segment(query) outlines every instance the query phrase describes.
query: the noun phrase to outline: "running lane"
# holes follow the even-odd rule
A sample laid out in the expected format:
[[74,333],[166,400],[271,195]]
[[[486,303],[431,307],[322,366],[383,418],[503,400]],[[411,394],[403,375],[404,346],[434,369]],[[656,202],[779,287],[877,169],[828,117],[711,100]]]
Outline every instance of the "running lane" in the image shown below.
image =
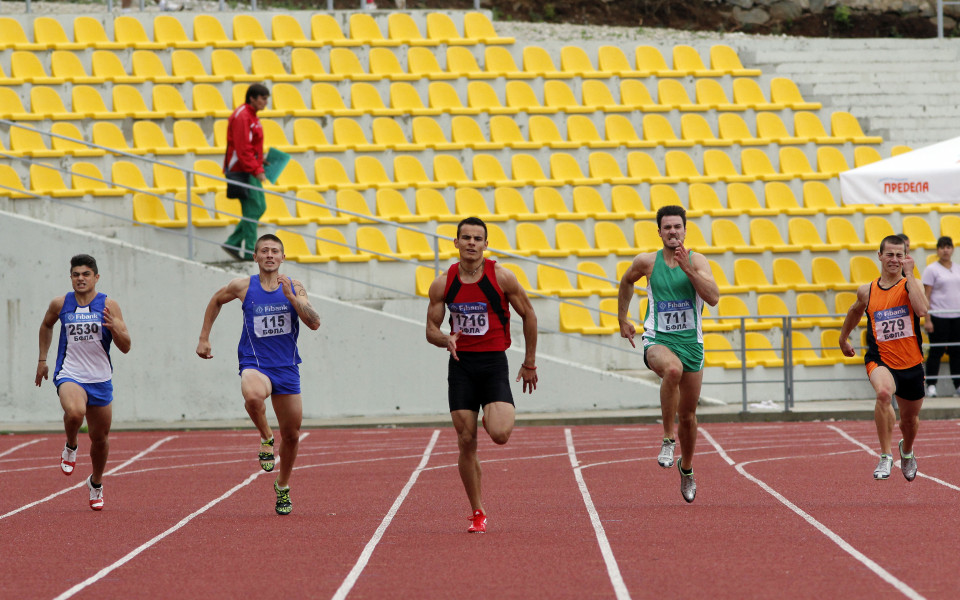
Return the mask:
[[[701,433],[694,464],[698,488],[697,499],[690,505],[681,498],[677,468],[663,469],[656,462],[662,431],[656,426],[597,431],[587,427],[573,428],[573,440],[581,460],[585,478],[632,598],[666,598],[781,597],[788,592],[796,597],[837,597],[846,599],[902,597],[815,529],[721,459]],[[751,431],[740,426],[730,429],[729,440],[753,440]],[[811,493],[824,495],[824,487],[811,483]],[[787,478],[791,472],[779,464]],[[795,449],[782,447],[786,455]]]
[[489,517],[487,534],[466,534],[470,509],[455,465],[458,457],[455,433],[449,428],[443,431],[433,456],[392,523],[348,597],[365,598],[399,597],[425,599],[444,599],[460,596],[499,598],[611,598],[613,591],[569,462],[562,427],[518,427],[506,446],[495,446],[484,433],[480,433],[479,454],[483,471],[484,501]]
[[[191,477],[202,483],[202,489],[194,489],[181,504],[178,521],[246,481],[250,482],[151,546],[81,593],[75,598],[121,598],[136,597],[169,598],[275,597],[331,598],[421,457],[432,431],[406,429],[402,430],[315,430],[303,439],[291,481],[292,514],[280,517],[274,513],[275,495],[272,488],[275,473],[260,473],[256,459],[256,434],[244,434],[242,449],[232,456],[243,459],[237,464],[205,467]],[[207,434],[215,444],[215,434]]]

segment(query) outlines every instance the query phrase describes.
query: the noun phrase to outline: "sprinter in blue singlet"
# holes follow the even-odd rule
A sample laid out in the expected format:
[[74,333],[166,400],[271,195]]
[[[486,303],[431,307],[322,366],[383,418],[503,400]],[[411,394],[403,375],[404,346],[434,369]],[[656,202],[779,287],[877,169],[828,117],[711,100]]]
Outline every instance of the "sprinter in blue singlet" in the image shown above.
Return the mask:
[[109,352],[112,343],[125,354],[130,350],[131,341],[118,304],[95,289],[99,276],[96,259],[82,253],[71,259],[70,275],[73,291],[51,301],[40,328],[39,357],[35,381],[38,387],[49,374],[47,356],[52,340],[53,328],[57,321],[61,323],[57,356],[53,377],[64,413],[66,443],[61,454],[61,472],[71,476],[76,464],[79,430],[86,417],[91,443],[92,473],[87,480],[91,509],[103,510],[102,478],[109,450],[108,437],[112,421],[112,365]]
[[277,500],[275,509],[278,514],[285,515],[291,512],[289,480],[297,454],[302,416],[299,369],[300,358],[297,347],[300,320],[314,331],[320,327],[319,315],[309,302],[304,285],[278,272],[284,258],[282,241],[274,234],[265,234],[256,241],[253,260],[259,265],[259,275],[234,279],[214,294],[206,309],[197,351],[200,358],[213,358],[209,335],[222,306],[236,299],[242,301],[243,325],[238,351],[241,386],[246,410],[261,436],[258,458],[262,470],[273,471],[275,464],[273,433],[266,416],[266,398],[271,397],[280,428],[283,453],[278,476],[274,484]]

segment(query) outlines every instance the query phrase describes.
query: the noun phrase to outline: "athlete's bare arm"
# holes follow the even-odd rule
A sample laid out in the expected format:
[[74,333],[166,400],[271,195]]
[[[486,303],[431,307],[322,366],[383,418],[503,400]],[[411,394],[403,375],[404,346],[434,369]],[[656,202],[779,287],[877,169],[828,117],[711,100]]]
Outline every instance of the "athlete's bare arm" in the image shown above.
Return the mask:
[[215,293],[206,307],[203,323],[196,352],[199,357],[207,359],[213,358],[212,350],[209,340],[209,336],[213,325],[223,305],[236,299],[244,299],[249,285],[249,278],[235,278]]
[[280,274],[278,279],[284,294],[291,303],[303,323],[312,330],[317,330],[320,326],[320,318],[318,313],[312,306],[309,301],[306,290],[300,281],[291,279],[288,276]]
[[858,288],[856,300],[849,310],[844,320],[839,337],[839,346],[843,354],[848,357],[852,357],[856,355],[856,351],[848,339],[850,334],[860,321],[867,307],[870,284],[864,284]]
[[131,339],[126,325],[123,319],[121,310],[117,302],[109,298],[106,298],[103,314],[103,324],[112,334],[113,342],[120,351],[126,354],[131,348]]
[[444,273],[430,285],[428,294],[429,300],[426,328],[426,338],[428,342],[438,347],[447,349],[455,360],[459,360],[456,353],[456,344],[461,332],[449,335],[444,333],[440,328],[445,314],[445,308],[443,295],[446,283],[446,273]]
[[719,300],[719,288],[714,279],[707,259],[702,254],[693,254],[691,262],[689,251],[681,244],[675,251],[679,266],[687,276],[699,296],[710,306],[716,306]]
[[57,321],[65,300],[65,296],[61,296],[52,300],[45,314],[40,327],[39,334],[39,357],[36,370],[35,385],[39,387],[43,379],[48,379],[49,369],[47,362],[47,355],[52,341],[53,333],[53,328]]
[[903,271],[907,280],[906,284],[910,300],[914,313],[919,317],[926,317],[929,306],[923,286],[916,278],[914,274],[914,268],[915,264],[914,259],[908,255],[903,260]]
[[636,332],[634,325],[630,323],[628,317],[630,305],[635,292],[635,284],[640,278],[650,276],[656,256],[656,252],[641,254],[637,256],[622,276],[619,286],[618,301],[618,319],[620,326],[621,337],[625,338],[635,347],[634,339]]
[[522,320],[525,345],[525,357],[515,381],[523,380],[523,386],[522,391],[531,393],[535,390],[538,379],[536,372],[537,320],[533,307],[525,291],[519,283],[514,273],[502,266],[496,264],[496,272],[497,282],[511,306]]

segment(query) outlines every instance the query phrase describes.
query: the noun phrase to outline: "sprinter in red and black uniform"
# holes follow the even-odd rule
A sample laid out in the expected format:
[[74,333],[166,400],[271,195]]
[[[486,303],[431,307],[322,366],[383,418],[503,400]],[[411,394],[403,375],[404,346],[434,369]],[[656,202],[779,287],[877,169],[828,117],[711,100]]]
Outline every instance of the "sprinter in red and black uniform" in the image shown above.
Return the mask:
[[921,330],[919,319],[927,314],[927,305],[923,288],[914,275],[914,261],[906,252],[904,241],[899,236],[888,236],[882,240],[878,254],[882,273],[877,280],[859,287],[856,300],[847,313],[839,338],[839,346],[845,356],[855,356],[855,350],[849,341],[848,336],[866,312],[868,318],[867,347],[864,356],[868,377],[876,392],[875,418],[881,450],[880,461],[873,474],[875,479],[888,479],[893,462],[891,438],[896,416],[891,401],[895,394],[900,408],[900,427],[903,437],[899,444],[902,472],[909,482],[916,477],[917,465],[913,450],[913,443],[919,427],[919,414],[925,394]]
[[[477,454],[477,425],[480,408],[484,411],[483,426],[496,444],[506,444],[514,426],[515,408],[510,387],[506,350],[511,345],[509,311],[511,305],[522,320],[525,345],[525,357],[515,381],[523,380],[522,391],[532,393],[537,383],[536,364],[537,320],[529,299],[513,273],[483,256],[487,246],[487,228],[483,221],[473,216],[459,222],[455,244],[461,260],[431,284],[426,329],[427,341],[450,352],[448,368],[448,397],[452,420],[458,435],[460,475],[473,511],[469,533],[485,533],[487,518],[481,498],[481,469]],[[450,311],[450,334],[441,331],[446,306]]]

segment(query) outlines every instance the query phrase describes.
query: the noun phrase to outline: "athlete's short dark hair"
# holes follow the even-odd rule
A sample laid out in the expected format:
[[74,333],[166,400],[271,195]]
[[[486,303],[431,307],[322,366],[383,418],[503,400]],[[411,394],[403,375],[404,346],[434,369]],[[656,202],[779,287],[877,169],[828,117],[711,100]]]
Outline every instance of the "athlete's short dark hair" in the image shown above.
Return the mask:
[[258,238],[254,248],[254,252],[257,252],[262,241],[270,241],[277,242],[280,246],[282,252],[284,252],[284,248],[282,240],[277,236],[273,234],[268,233],[262,235]]
[[72,257],[70,263],[72,272],[73,268],[80,266],[86,266],[91,268],[96,276],[98,273],[98,267],[95,258],[87,254],[79,254]]
[[938,249],[944,247],[954,247],[953,239],[949,236],[942,236],[938,238],[936,246]]
[[256,83],[249,86],[245,98],[245,102],[249,104],[252,99],[260,97],[270,97],[270,92],[266,86],[262,84]]
[[686,215],[685,210],[682,206],[676,205],[668,205],[660,208],[656,215],[658,230],[660,227],[663,216],[681,216],[684,227],[686,226]]
[[457,230],[457,238],[459,238],[462,226],[465,225],[472,225],[481,226],[484,231],[484,239],[487,240],[487,227],[485,223],[480,219],[476,217],[467,217],[462,220],[458,223]]
[[906,247],[906,243],[904,242],[903,238],[897,235],[888,235],[881,241],[879,253],[883,253],[887,244],[894,245],[898,245]]

